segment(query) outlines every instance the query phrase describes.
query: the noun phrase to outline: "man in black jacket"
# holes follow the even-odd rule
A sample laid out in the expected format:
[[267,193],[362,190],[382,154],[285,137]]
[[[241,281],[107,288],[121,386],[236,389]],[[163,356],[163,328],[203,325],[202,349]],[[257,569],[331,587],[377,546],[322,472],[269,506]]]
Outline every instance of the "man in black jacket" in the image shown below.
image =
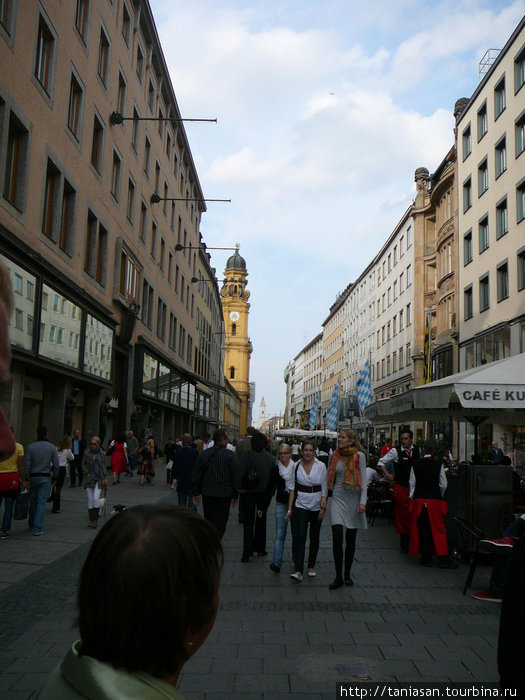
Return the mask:
[[224,534],[229,516],[230,505],[237,506],[238,482],[238,459],[234,452],[226,448],[229,441],[228,434],[223,430],[218,430],[213,435],[214,447],[203,450],[196,461],[192,481],[193,503],[198,506],[202,495],[203,514],[205,518],[214,524],[218,531],[221,540]]

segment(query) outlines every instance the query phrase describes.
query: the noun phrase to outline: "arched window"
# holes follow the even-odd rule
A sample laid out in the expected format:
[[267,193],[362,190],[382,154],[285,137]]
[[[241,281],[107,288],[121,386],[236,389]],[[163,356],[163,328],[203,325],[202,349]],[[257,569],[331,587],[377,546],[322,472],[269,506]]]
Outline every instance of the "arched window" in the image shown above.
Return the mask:
[[234,379],[235,377],[235,369],[232,365],[230,368],[230,379]]
[[231,328],[231,332],[232,336],[236,336],[237,332],[237,328],[236,323],[233,323]]

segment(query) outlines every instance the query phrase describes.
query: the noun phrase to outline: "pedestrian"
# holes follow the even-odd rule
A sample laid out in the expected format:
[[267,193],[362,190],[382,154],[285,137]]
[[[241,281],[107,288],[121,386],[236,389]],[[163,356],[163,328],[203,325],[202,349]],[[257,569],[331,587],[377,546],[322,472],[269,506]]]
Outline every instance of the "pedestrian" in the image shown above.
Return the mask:
[[120,474],[127,472],[129,461],[127,449],[126,437],[125,433],[120,433],[116,439],[112,440],[109,446],[108,452],[110,455],[110,461],[113,478],[112,484],[115,485],[120,484]]
[[171,438],[170,437],[164,447],[164,451],[166,466],[166,479],[168,484],[172,484],[173,478],[172,472],[175,454],[179,448],[176,441]]
[[270,453],[266,450],[267,442],[266,435],[256,431],[251,438],[251,449],[243,453],[239,461],[239,472],[238,481],[240,485],[239,492],[242,505],[244,518],[243,527],[243,550],[241,561],[247,563],[254,552],[259,556],[266,556],[266,514],[271,495],[269,490],[274,461]]
[[[401,444],[393,448],[386,454],[378,460],[378,466],[383,473],[384,477],[393,483],[393,498],[395,509],[395,519],[396,531],[400,537],[400,551],[407,555],[409,547],[410,515],[409,480],[410,472],[413,462],[420,458],[419,448],[413,444],[413,431],[404,429],[400,434]],[[387,466],[393,464],[393,472],[388,471]]]
[[[246,436],[239,440],[235,448],[235,452],[239,460],[243,453],[251,449],[251,437],[258,431],[252,426],[248,426],[246,430]],[[241,498],[238,505],[238,522],[242,524],[244,522],[243,505]]]
[[457,568],[457,564],[450,559],[445,524],[445,516],[447,512],[447,505],[444,499],[444,494],[447,487],[447,480],[443,465],[433,456],[433,442],[427,439],[423,445],[424,457],[413,461],[409,479],[409,488],[411,501],[410,508],[411,513],[409,555],[421,554],[420,565],[431,568],[433,551],[438,555],[440,568],[451,569]]
[[97,436],[91,437],[89,449],[85,449],[83,460],[84,482],[88,504],[88,527],[96,528],[98,523],[101,486],[107,486],[108,481],[106,476],[105,461],[105,454],[101,447],[100,438]]
[[192,479],[193,504],[199,506],[201,495],[204,517],[215,525],[221,540],[224,534],[229,517],[230,505],[236,506],[238,497],[238,485],[237,481],[238,461],[235,453],[226,448],[229,441],[227,432],[223,430],[218,430],[213,435],[214,447],[203,450],[196,461]]
[[[329,589],[334,590],[343,586],[353,586],[353,581],[350,575],[355,553],[357,530],[367,528],[366,515],[367,486],[366,459],[362,447],[353,430],[341,429],[338,438],[338,449],[332,454],[328,475],[328,489],[332,490],[331,505],[332,541],[333,554],[336,576]],[[343,538],[345,542],[344,565],[344,578],[343,575]]]
[[497,441],[493,441],[489,450],[488,457],[489,461],[490,461],[499,466],[502,462],[504,455],[503,451],[499,447]]
[[393,442],[391,437],[387,437],[383,446],[381,447],[380,456],[381,457],[385,456],[393,447]]
[[140,485],[144,486],[145,480],[153,485],[155,484],[155,467],[158,456],[158,451],[155,442],[153,438],[149,438],[146,443],[141,449],[139,453],[142,459],[141,464],[138,470],[138,474],[140,475]]
[[194,466],[199,455],[198,451],[193,446],[193,439],[190,434],[184,433],[181,439],[182,443],[182,447],[173,451],[172,483],[171,488],[177,490],[178,498],[178,504],[186,507],[194,511],[198,511],[193,502],[192,487],[192,478]]
[[132,477],[134,472],[137,467],[137,457],[139,448],[139,444],[138,440],[134,434],[133,430],[129,430],[127,436],[127,448],[129,463],[129,473],[126,474]]
[[214,441],[211,437],[210,433],[206,432],[204,432],[202,438],[202,444],[203,442],[202,449],[203,451],[210,448],[214,446]]
[[272,494],[274,490],[276,494],[275,515],[275,522],[276,534],[272,558],[270,569],[276,573],[279,573],[282,565],[284,547],[288,526],[288,522],[285,517],[288,509],[289,494],[293,489],[293,477],[295,465],[291,458],[292,456],[291,447],[286,443],[281,443],[278,450],[278,462],[273,472],[272,485]]
[[320,527],[326,513],[327,497],[327,473],[325,465],[315,457],[315,448],[313,442],[307,440],[302,442],[301,451],[302,457],[295,465],[292,477],[293,481],[293,487],[290,491],[288,509],[286,515],[287,522],[291,520],[292,538],[292,552],[295,570],[289,577],[300,583],[303,579],[306,540],[309,527],[309,549],[307,571],[309,577],[316,577],[315,565],[319,548]]
[[78,475],[78,485],[82,487],[83,474],[82,463],[83,457],[87,444],[86,440],[82,438],[79,429],[75,429],[73,433],[72,446],[72,451],[74,456],[74,460],[70,467],[70,487],[74,488],[76,484],[76,479]]
[[24,458],[25,474],[30,486],[28,523],[35,536],[42,535],[46,501],[49,496],[52,484],[56,481],[59,471],[58,454],[55,446],[50,443],[47,438],[47,428],[40,425],[37,429],[37,441],[32,443],[28,447]]
[[75,457],[72,451],[72,441],[70,435],[65,435],[60,440],[57,446],[59,470],[55,485],[52,491],[53,495],[52,508],[51,512],[56,514],[60,513],[61,503],[61,491],[66,477],[68,465],[72,470]]
[[[2,519],[0,535],[0,539],[6,539],[10,533],[15,502],[20,488],[27,488],[29,485],[25,477],[24,464],[24,449],[22,444],[15,442],[15,450],[13,454],[0,462],[0,479],[4,486],[9,485],[9,490],[3,490],[3,485],[0,491],[0,507],[4,501],[4,514]],[[14,433],[11,427],[11,431],[14,438]]]
[[38,695],[39,700],[101,700],[120,700],[131,698],[183,700],[176,687],[183,666],[203,644],[214,625],[219,603],[218,594],[222,561],[222,548],[214,528],[197,514],[176,505],[139,505],[128,509],[108,520],[93,542],[80,574],[77,601],[80,640],[75,642],[63,660],[53,671]]

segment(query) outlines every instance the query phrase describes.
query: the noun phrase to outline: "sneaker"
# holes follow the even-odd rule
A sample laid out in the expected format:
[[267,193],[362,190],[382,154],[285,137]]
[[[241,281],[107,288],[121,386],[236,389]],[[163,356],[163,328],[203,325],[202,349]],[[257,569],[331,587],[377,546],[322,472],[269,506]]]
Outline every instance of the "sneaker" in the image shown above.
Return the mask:
[[33,531],[33,535],[35,536],[39,536],[44,534],[43,530],[39,530],[41,531]]
[[1,533],[0,531],[0,539],[7,539],[10,533],[2,531]]
[[176,489],[177,487],[175,485],[171,485],[170,489],[171,488],[172,489]]
[[303,579],[303,574],[300,572],[298,571],[291,574],[290,577],[298,582],[301,582]]
[[480,540],[480,544],[486,545],[490,545],[495,547],[504,548],[514,548],[514,541],[512,537],[507,536],[497,539],[486,539]]
[[280,573],[280,566],[277,564],[272,562],[269,566],[270,569],[276,573]]
[[501,602],[502,598],[500,597],[494,596],[489,593],[489,591],[480,591],[482,592],[472,593],[472,597],[478,600],[489,602]]
[[308,577],[316,577],[316,571],[312,568],[308,568]]

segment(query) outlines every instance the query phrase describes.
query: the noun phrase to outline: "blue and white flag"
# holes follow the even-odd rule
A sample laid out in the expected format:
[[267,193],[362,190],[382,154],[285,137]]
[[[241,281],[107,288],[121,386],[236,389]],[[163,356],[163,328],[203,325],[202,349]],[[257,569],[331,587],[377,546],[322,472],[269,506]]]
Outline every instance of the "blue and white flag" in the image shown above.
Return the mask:
[[319,403],[319,393],[317,393],[314,398],[314,400],[309,413],[309,426],[312,430],[316,428]]
[[367,360],[357,382],[357,394],[360,412],[362,414],[367,407],[372,403],[373,397],[370,376],[370,370],[369,361]]
[[338,407],[339,397],[339,381],[334,386],[332,395],[326,415],[326,427],[330,430],[337,430]]

